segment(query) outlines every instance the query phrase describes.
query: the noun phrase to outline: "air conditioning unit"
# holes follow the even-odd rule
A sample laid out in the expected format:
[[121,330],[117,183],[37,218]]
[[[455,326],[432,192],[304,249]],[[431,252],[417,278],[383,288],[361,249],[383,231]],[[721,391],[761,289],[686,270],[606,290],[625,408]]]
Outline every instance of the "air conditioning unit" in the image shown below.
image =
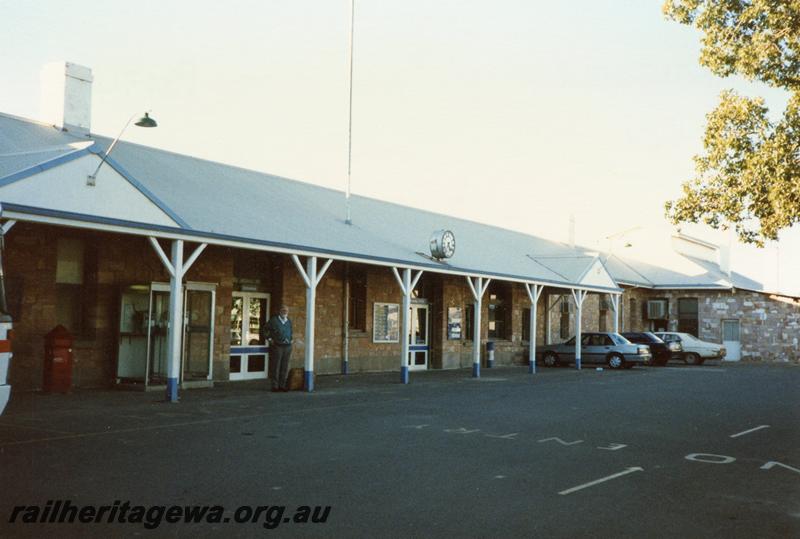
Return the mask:
[[665,319],[668,317],[667,300],[649,300],[647,303],[647,318],[651,320],[656,319]]

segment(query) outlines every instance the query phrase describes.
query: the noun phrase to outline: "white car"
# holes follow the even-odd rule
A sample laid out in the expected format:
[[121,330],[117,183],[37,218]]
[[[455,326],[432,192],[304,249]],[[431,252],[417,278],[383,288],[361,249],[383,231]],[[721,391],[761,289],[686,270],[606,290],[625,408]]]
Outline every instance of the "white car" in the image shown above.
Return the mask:
[[726,353],[725,347],[720,344],[713,343],[701,340],[688,333],[676,332],[654,332],[655,335],[667,343],[674,342],[679,342],[683,349],[683,359],[686,364],[693,365],[699,365],[708,359],[719,359],[725,357]]

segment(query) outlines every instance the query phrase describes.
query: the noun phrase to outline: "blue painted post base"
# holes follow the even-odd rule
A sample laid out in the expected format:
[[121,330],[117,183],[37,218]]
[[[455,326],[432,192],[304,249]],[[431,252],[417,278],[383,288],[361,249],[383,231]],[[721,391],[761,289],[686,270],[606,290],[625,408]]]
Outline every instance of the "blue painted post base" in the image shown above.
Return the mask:
[[576,360],[576,368],[577,370],[581,370],[581,359],[579,356]]
[[529,373],[531,374],[535,374],[536,372],[536,367],[535,360],[529,363]]
[[314,388],[314,375],[313,371],[304,371],[305,377],[304,375],[305,388],[307,392],[313,392]]
[[480,377],[480,363],[473,363],[472,375],[475,379]]
[[401,383],[406,384],[410,383],[409,382],[409,368],[406,366],[401,366]]
[[178,394],[178,378],[167,378],[166,397],[167,402],[177,403],[179,401]]
[[494,364],[494,360],[492,359],[487,359],[487,368],[493,368]]
[[345,375],[349,374],[349,362],[347,361],[343,361],[342,364],[342,374]]

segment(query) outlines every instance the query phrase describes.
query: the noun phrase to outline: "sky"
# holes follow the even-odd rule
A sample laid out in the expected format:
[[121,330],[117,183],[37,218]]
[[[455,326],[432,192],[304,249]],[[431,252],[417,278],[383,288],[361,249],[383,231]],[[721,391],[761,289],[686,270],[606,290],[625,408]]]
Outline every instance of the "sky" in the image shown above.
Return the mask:
[[[664,202],[679,196],[681,183],[693,177],[693,155],[701,152],[705,115],[713,109],[722,90],[730,87],[746,95],[761,95],[778,112],[787,99],[783,92],[737,78],[720,79],[698,64],[700,32],[664,19],[660,0],[574,0],[567,2],[524,0],[355,0],[351,192],[567,241],[570,215],[574,215],[577,242],[604,249],[610,236],[635,227],[665,233]],[[39,118],[39,73],[44,63],[65,60],[93,68],[92,132],[115,136],[132,114],[149,109],[160,125],[157,129],[128,129],[125,140],[344,190],[347,182],[348,136],[348,51],[350,0],[239,0],[39,1],[0,0],[0,112],[31,118]],[[800,296],[800,230],[792,229],[764,249],[734,248],[733,267]],[[727,235],[687,225],[683,230],[713,241],[727,241]]]

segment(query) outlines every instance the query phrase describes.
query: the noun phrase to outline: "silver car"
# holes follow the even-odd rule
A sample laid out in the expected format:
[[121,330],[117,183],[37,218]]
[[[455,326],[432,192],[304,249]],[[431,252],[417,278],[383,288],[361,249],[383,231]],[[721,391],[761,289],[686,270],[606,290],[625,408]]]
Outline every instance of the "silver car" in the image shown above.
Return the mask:
[[[611,332],[588,332],[581,335],[581,363],[602,363],[613,369],[630,368],[637,364],[646,364],[651,361],[652,355],[648,345],[633,344],[620,334]],[[575,336],[563,343],[537,346],[537,357],[546,366],[556,366],[560,364],[575,362]]]

